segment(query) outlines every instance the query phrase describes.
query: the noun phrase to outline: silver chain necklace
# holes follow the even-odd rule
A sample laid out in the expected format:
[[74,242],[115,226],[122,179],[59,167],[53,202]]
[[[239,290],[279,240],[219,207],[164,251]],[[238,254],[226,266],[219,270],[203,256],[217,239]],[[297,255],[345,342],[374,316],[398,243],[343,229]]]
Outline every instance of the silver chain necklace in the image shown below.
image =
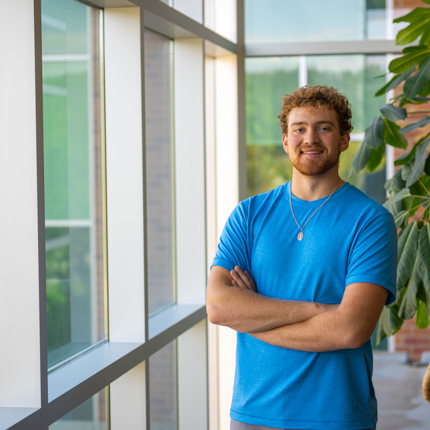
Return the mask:
[[333,191],[328,197],[313,213],[308,219],[303,226],[302,228],[297,220],[293,210],[292,201],[292,183],[291,181],[290,194],[290,199],[289,197],[291,211],[295,221],[300,230],[300,231],[297,236],[297,238],[300,242],[303,239],[304,235],[303,231],[306,226],[308,223],[312,218],[329,200],[337,189],[340,183],[341,179],[339,177],[339,181],[338,183]]

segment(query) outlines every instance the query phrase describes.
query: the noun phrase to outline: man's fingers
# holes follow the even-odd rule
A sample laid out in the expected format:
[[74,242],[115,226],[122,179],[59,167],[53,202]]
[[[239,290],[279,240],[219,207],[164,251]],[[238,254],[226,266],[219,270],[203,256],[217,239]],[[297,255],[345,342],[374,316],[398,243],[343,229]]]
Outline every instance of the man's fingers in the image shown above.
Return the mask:
[[249,279],[251,286],[253,290],[254,291],[256,292],[257,291],[256,286],[250,274],[245,270],[244,272],[248,279]]
[[236,266],[235,269],[230,272],[231,275],[237,286],[244,289],[252,290],[252,289],[247,278],[246,277],[243,272],[241,273],[237,270],[238,266]]
[[248,276],[247,277],[246,273],[238,266],[235,267],[235,272],[239,275],[240,279],[244,282],[247,288],[248,289],[253,290],[253,287]]

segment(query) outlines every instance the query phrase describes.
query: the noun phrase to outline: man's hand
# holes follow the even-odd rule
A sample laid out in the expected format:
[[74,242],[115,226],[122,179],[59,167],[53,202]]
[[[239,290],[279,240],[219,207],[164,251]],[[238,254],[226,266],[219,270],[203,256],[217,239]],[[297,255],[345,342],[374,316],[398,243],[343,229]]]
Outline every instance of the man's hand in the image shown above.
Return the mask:
[[252,291],[257,292],[257,289],[253,279],[252,278],[246,270],[244,272],[239,266],[235,266],[234,270],[230,271],[232,278],[231,284],[232,286],[236,286],[243,289]]
[[207,290],[207,310],[209,321],[215,324],[227,326],[239,332],[247,333],[260,332],[303,321],[334,308],[337,305],[329,305],[313,302],[281,300],[266,297],[257,293],[255,284],[251,276],[236,266],[235,270],[231,272],[221,266],[213,266],[209,278]]

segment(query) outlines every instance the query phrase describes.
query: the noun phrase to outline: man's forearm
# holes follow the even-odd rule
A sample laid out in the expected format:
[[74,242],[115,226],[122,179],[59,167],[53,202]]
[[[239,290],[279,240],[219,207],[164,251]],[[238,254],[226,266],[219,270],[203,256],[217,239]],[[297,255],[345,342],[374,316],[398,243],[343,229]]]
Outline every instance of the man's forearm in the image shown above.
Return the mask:
[[339,307],[317,315],[305,321],[257,333],[252,333],[251,335],[267,343],[284,348],[313,352],[321,352],[355,348],[362,346],[370,337],[374,330],[378,319],[388,295],[388,291],[377,285],[366,283],[356,283],[347,287],[343,300]]
[[217,271],[219,273],[212,273],[208,286],[207,297],[207,309],[209,320],[213,323],[229,327],[237,331],[247,333],[266,331],[275,328],[303,321],[328,310],[334,308],[334,306],[314,302],[292,301],[269,298],[252,291],[231,285],[231,278],[227,277],[228,272]]
[[330,310],[326,312],[316,315],[305,321],[279,327],[269,330],[260,332],[250,333],[253,337],[275,346],[302,351],[317,352],[333,351],[342,349],[355,348],[361,346],[359,341],[356,340],[345,325],[337,310]]

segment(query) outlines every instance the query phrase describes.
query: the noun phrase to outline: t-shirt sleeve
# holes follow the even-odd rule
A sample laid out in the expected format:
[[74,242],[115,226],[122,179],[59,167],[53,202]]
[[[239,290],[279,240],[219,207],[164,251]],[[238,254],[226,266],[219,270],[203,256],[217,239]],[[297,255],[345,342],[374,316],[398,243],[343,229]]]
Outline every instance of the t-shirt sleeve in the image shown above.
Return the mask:
[[397,247],[397,235],[394,220],[390,213],[387,211],[377,215],[369,220],[363,227],[354,243],[350,252],[346,281],[346,286],[352,283],[361,282],[373,283],[382,286],[390,292],[386,304],[394,303],[396,296]]
[[211,266],[220,266],[225,268],[230,271],[237,265],[243,270],[250,272],[248,253],[248,238],[246,201],[239,204],[231,214],[226,223],[220,238],[216,255]]

